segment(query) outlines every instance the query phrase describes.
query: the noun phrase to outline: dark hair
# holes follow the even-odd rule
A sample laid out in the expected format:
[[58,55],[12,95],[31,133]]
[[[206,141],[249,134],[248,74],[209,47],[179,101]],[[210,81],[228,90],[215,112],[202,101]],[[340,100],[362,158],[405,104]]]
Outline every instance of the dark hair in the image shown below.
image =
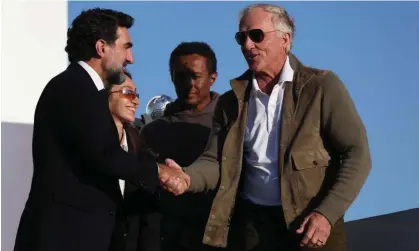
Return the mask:
[[85,61],[98,56],[96,51],[95,44],[99,39],[103,39],[108,43],[112,45],[118,37],[117,30],[120,26],[128,29],[134,24],[134,18],[124,13],[110,9],[94,8],[84,11],[82,11],[81,14],[74,19],[70,28],[68,28],[67,35],[67,43],[65,50],[68,54],[68,58],[70,62]]
[[[118,84],[122,84],[120,83],[121,81],[125,82],[125,76],[123,80],[122,81],[120,76],[120,78],[114,78],[116,79],[112,78],[110,81],[109,79],[106,87],[106,89],[109,93],[110,92],[113,86]],[[131,79],[132,79],[132,76],[130,72],[125,68],[124,68],[122,72],[123,74],[127,76]]]
[[169,65],[170,73],[172,74],[175,67],[179,62],[179,57],[186,55],[197,54],[206,58],[207,62],[207,67],[210,74],[217,72],[217,61],[215,53],[212,49],[207,43],[203,42],[182,42],[173,50],[170,56]]

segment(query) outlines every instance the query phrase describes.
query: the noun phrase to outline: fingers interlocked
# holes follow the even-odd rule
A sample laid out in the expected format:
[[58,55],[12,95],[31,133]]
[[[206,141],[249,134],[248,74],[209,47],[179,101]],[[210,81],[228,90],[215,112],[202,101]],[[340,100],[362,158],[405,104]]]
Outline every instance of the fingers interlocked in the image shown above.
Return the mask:
[[160,183],[163,188],[177,196],[182,194],[189,188],[190,182],[190,178],[182,169],[176,162],[170,159],[166,159],[165,164],[159,164],[160,170],[159,176],[160,178]]

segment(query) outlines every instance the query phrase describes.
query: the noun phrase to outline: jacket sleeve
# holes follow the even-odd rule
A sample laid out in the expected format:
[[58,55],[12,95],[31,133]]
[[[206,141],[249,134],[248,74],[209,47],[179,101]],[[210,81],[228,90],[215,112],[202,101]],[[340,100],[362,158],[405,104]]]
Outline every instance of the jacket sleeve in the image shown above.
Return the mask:
[[190,177],[191,182],[189,187],[188,192],[206,192],[211,190],[216,189],[219,181],[220,173],[220,165],[218,160],[219,146],[220,148],[219,136],[221,128],[225,125],[224,113],[222,109],[221,98],[220,98],[216,106],[213,116],[212,126],[207,145],[206,149],[202,155],[191,165],[183,169]]
[[369,147],[366,130],[351,98],[346,88],[339,78],[333,73],[329,71],[324,86],[324,92],[322,108],[322,122],[323,132],[325,136],[332,144],[333,150],[340,154],[341,158],[340,166],[337,174],[335,182],[321,203],[315,210],[323,215],[329,220],[332,225],[341,217],[353,202],[359,193],[369,174],[371,167],[371,161]]
[[75,77],[67,76],[72,74],[71,73],[51,81],[56,81],[55,86],[58,86],[50,96],[52,97],[48,105],[48,122],[58,139],[62,141],[63,146],[69,149],[80,162],[84,163],[83,166],[96,171],[102,175],[106,175],[128,181],[153,193],[158,185],[158,167],[156,161],[152,156],[145,154],[134,155],[126,152],[120,147],[117,130],[109,110],[108,96],[105,90],[99,91],[86,88],[90,83],[79,79]]

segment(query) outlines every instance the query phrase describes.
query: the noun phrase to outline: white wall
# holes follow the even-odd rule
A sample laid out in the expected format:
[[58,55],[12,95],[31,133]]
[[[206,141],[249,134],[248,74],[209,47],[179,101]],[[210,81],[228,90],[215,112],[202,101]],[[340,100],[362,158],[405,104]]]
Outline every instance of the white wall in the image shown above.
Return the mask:
[[2,31],[2,46],[1,50],[2,70],[1,118],[2,122],[25,123],[33,123],[34,108],[38,99],[40,93],[49,79],[64,69],[67,64],[66,54],[64,50],[66,39],[66,32],[68,24],[67,1],[23,1],[5,0],[3,3],[1,33]]
[[65,69],[67,65],[66,54],[64,50],[66,39],[66,32],[68,25],[67,1],[35,1],[3,0],[1,14],[1,31],[2,35],[1,50],[1,220],[1,251],[13,251],[15,236],[20,217],[30,186],[32,175],[32,155],[31,151],[34,110],[39,96],[47,82],[54,76]]

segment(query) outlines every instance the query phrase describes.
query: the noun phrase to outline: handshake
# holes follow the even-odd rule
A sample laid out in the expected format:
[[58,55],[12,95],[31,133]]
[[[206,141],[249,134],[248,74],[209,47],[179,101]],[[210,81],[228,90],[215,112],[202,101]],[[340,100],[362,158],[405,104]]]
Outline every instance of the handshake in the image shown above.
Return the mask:
[[159,175],[160,185],[166,190],[177,196],[182,194],[189,188],[190,184],[190,177],[182,169],[176,162],[170,159],[166,159],[164,164],[159,164]]

